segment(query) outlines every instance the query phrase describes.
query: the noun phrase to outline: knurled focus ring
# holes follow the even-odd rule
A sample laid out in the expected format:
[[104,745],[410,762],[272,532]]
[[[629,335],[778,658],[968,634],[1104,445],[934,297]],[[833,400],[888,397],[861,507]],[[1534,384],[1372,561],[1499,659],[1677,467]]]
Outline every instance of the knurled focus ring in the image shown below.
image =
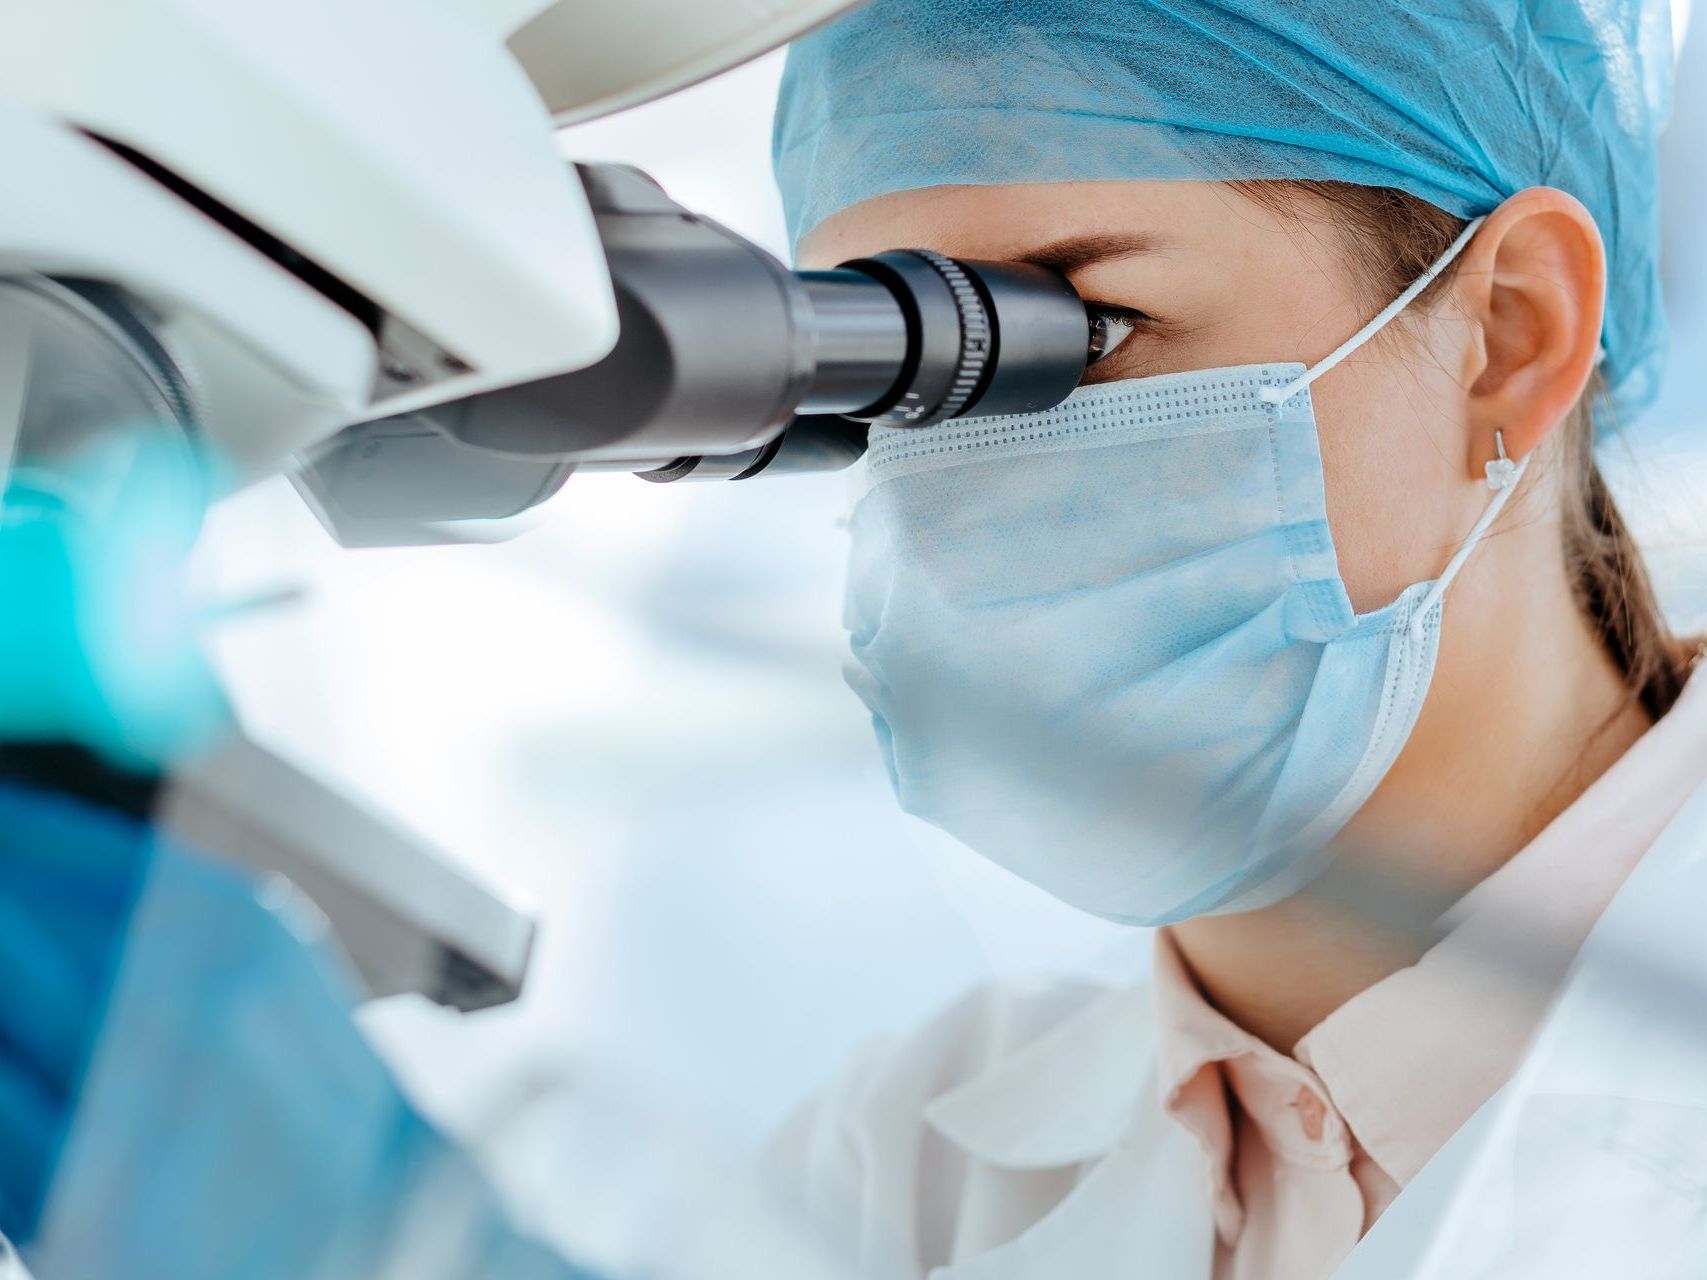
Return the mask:
[[991,353],[992,337],[989,320],[982,297],[960,264],[948,257],[930,250],[914,249],[913,253],[934,268],[948,286],[958,312],[960,324],[960,351],[953,379],[947,392],[935,410],[908,425],[919,426],[955,417],[962,412],[982,380]]

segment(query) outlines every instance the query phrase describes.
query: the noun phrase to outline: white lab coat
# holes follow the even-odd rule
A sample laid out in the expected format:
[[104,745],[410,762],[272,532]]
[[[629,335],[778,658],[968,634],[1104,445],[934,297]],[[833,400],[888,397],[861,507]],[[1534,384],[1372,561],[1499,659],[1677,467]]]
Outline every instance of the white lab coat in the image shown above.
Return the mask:
[[[1036,980],[987,987],[913,1037],[874,1047],[780,1133],[772,1155],[783,1188],[865,1277],[921,1277],[921,1258],[950,1260],[928,1271],[931,1280],[1194,1280],[1209,1277],[1214,1247],[1206,1158],[1197,1142],[1162,1109],[1154,1072],[1154,1024],[1145,991]],[[1672,819],[1595,926],[1516,1075],[1409,1184],[1337,1272],[1337,1280],[1429,1280],[1707,1277],[1707,789],[1704,785]]]

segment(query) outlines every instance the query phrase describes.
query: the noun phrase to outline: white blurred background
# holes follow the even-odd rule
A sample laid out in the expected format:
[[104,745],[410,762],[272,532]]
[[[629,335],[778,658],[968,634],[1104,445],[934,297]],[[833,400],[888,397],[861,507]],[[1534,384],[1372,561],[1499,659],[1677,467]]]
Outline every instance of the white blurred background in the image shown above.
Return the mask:
[[[464,1019],[403,999],[370,1010],[369,1028],[417,1091],[456,1126],[477,1129],[524,1073],[591,1069],[664,1108],[695,1116],[712,1143],[738,1154],[751,1146],[868,1035],[912,1023],[990,973],[1053,968],[1121,974],[1142,963],[1142,938],[1074,914],[918,829],[896,813],[861,707],[841,683],[842,478],[656,488],[622,475],[573,477],[539,531],[506,546],[351,552],[335,549],[282,481],[239,496],[216,514],[213,570],[227,591],[300,583],[305,602],[228,628],[219,655],[247,723],[262,740],[403,820],[468,866],[532,899],[541,927],[530,987],[517,1005]],[[1707,617],[1707,416],[1699,376],[1707,341],[1707,50],[1699,38],[1685,56],[1668,150],[1668,283],[1677,341],[1671,394],[1616,470],[1682,619]],[[769,173],[769,117],[781,60],[776,55],[658,104],[562,134],[565,156],[639,163],[677,198],[784,253],[781,213]]]

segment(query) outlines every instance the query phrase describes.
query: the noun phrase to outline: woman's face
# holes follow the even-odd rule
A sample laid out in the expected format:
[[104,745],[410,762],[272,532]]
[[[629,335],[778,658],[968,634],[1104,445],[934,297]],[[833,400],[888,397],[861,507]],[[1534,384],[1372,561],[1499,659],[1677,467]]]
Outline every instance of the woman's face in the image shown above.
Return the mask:
[[[877,197],[831,216],[806,237],[798,253],[802,268],[825,268],[891,248],[926,248],[960,258],[1038,263],[1064,272],[1085,299],[1128,308],[1144,317],[1130,338],[1087,373],[1087,383],[1262,362],[1315,363],[1339,345],[1391,299],[1368,294],[1327,211],[1305,206],[1292,215],[1274,212],[1221,183],[1137,181],[936,188]],[[1313,385],[1330,524],[1352,603],[1361,612],[1387,605],[1407,587],[1437,575],[1488,499],[1472,481],[1463,387],[1471,333],[1447,305],[1407,315],[1404,326],[1363,347]]]

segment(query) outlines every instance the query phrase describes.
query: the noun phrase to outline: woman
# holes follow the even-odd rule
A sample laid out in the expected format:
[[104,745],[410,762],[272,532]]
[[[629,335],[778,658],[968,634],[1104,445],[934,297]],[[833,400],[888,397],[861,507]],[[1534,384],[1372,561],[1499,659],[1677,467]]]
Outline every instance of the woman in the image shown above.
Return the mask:
[[1594,444],[1648,397],[1662,343],[1654,268],[1654,143],[1669,65],[1661,13],[1551,0],[1418,7],[1136,0],[1112,6],[883,0],[806,40],[792,53],[778,120],[778,172],[808,268],[896,246],[1053,266],[1132,329],[1063,407],[1023,418],[875,432],[856,495],[848,608],[856,688],[872,708],[902,805],[1078,907],[1158,931],[1153,979],[1137,992],[1042,982],[980,991],[921,1032],[874,1049],[785,1132],[778,1155],[807,1206],[873,1272],[949,1276],[1326,1276],[1515,1067],[1562,973],[1620,884],[1707,776],[1707,694],[1684,692],[1696,649],[1670,634],[1594,458]]

